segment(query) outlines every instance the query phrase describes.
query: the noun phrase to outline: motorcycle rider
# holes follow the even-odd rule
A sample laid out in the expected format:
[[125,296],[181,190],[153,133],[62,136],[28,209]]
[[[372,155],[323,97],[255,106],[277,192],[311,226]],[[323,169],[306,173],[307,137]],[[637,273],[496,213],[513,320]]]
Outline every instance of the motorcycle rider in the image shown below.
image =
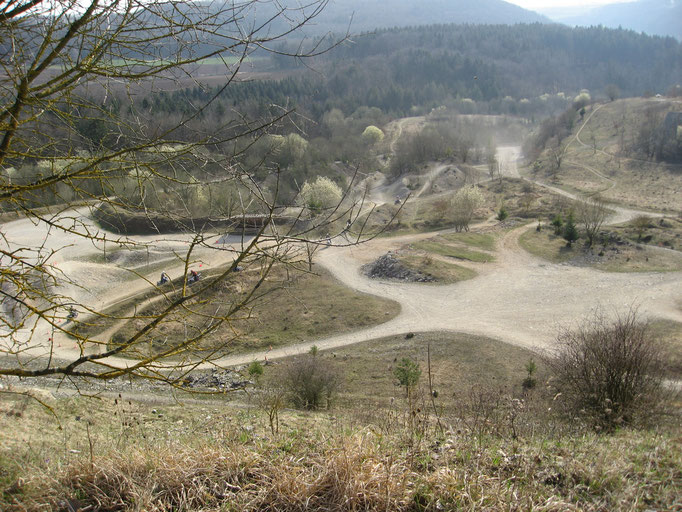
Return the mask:
[[199,275],[195,270],[190,270],[190,274],[188,278],[188,283],[192,283],[198,281],[200,276]]

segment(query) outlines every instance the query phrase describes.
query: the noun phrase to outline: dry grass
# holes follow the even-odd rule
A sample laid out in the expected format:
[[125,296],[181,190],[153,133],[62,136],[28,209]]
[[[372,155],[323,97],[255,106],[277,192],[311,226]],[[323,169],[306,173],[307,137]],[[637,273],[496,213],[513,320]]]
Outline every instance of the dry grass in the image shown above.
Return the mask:
[[608,231],[612,232],[635,243],[640,243],[644,245],[650,245],[682,251],[682,216],[657,219],[650,219],[648,226],[638,229],[634,221],[618,226],[608,226]]
[[[635,139],[640,125],[645,120],[647,109],[652,108],[662,115],[671,110],[680,111],[682,103],[672,100],[630,98],[604,104],[592,115],[579,136],[584,145],[573,139],[581,123],[576,123],[569,147],[566,151],[562,165],[556,177],[557,184],[563,188],[587,194],[600,193],[603,198],[611,202],[657,211],[679,212],[682,208],[682,166],[643,160],[637,155],[620,155],[620,133],[616,126],[625,127],[624,140],[627,147]],[[586,120],[592,111],[587,109]],[[540,160],[547,161],[546,154]]]
[[[546,409],[560,408],[561,400],[546,396],[544,369],[538,368],[538,388],[526,395],[519,387],[531,352],[483,337],[451,333],[417,333],[411,337],[395,336],[321,355],[346,371],[345,388],[332,411],[314,413],[282,410],[279,434],[271,434],[265,414],[248,406],[250,395],[238,394],[234,406],[221,399],[179,402],[171,396],[149,395],[132,388],[133,401],[103,394],[98,399],[43,397],[60,419],[61,429],[43,406],[24,398],[0,393],[0,511],[24,511],[84,509],[128,511],[333,511],[542,510],[676,510],[682,491],[682,444],[677,426],[659,431],[621,431],[610,437],[591,433],[574,420],[566,422]],[[395,384],[391,365],[403,356],[419,362],[423,371],[420,387],[409,402]],[[428,395],[426,350],[429,345],[436,400],[437,419]],[[660,326],[675,337],[679,326]]]
[[284,456],[272,456],[256,447],[245,445],[232,445],[228,447],[203,446],[199,448],[172,446],[160,452],[135,452],[126,456],[112,455],[99,460],[94,464],[85,463],[73,466],[61,479],[61,484],[73,494],[83,498],[77,500],[80,506],[92,505],[99,510],[135,509],[140,510],[263,510],[272,511],[295,510],[397,510],[404,507],[405,491],[404,486],[406,467],[393,464],[390,476],[383,468],[383,462],[371,445],[358,436],[345,438],[320,453],[311,453],[305,462]]
[[[351,290],[335,280],[323,269],[314,267],[315,273],[288,275],[281,269],[275,269],[267,282],[260,287],[258,292],[262,297],[244,312],[236,315],[228,325],[208,335],[202,342],[201,348],[211,350],[224,344],[221,353],[236,353],[263,348],[280,346],[348,331],[385,322],[399,313],[399,307],[397,303]],[[181,317],[173,318],[161,325],[156,333],[140,342],[140,351],[163,350],[169,342],[173,342],[201,327],[205,315],[210,315],[220,308],[225,311],[236,301],[242,300],[255,284],[258,276],[243,272],[226,282],[209,300],[192,308],[196,314],[185,322]],[[144,325],[144,320],[133,320],[119,330],[116,336],[123,339]],[[150,307],[156,310],[164,306],[161,302]]]
[[673,272],[682,270],[682,253],[673,251],[660,251],[655,248],[649,248],[645,246],[635,247],[629,247],[614,253],[612,248],[604,248],[600,247],[595,248],[594,252],[599,253],[602,249],[606,257],[601,261],[595,264],[595,268],[609,272]]
[[53,463],[42,472],[27,473],[23,467],[23,483],[4,487],[0,505],[5,511],[72,510],[129,511],[211,510],[234,511],[389,511],[484,510],[675,510],[679,505],[682,453],[679,439],[667,434],[624,431],[610,437],[591,434],[569,437],[511,439],[496,437],[474,438],[463,430],[452,429],[436,435],[431,431],[416,437],[408,420],[388,430],[331,426],[315,428],[318,434],[304,439],[294,427],[268,440],[258,428],[250,437],[183,443],[170,439],[155,445],[129,446],[90,457],[82,457],[65,465]]
[[[367,231],[371,233],[386,229],[382,236],[395,236],[416,233],[426,232],[454,227],[448,212],[450,202],[457,190],[431,196],[414,198],[402,205],[383,204],[373,211],[367,226]],[[476,212],[474,222],[485,220],[490,212],[485,208]]]
[[682,323],[666,320],[655,320],[649,323],[652,334],[659,340],[667,354],[666,377],[670,379],[682,380]]
[[567,247],[566,241],[560,236],[555,235],[551,227],[547,227],[541,231],[530,230],[520,236],[519,241],[522,248],[534,255],[554,263],[571,262],[581,265],[588,265],[600,270],[611,272],[662,272],[679,271],[682,267],[682,253],[643,245],[623,244],[625,245],[595,243],[592,248],[585,248],[583,238],[573,243],[573,247]]
[[402,398],[404,390],[398,387],[393,372],[394,366],[405,356],[417,362],[422,370],[421,389],[426,394],[427,347],[430,347],[433,383],[440,396],[438,404],[453,413],[456,406],[453,396],[464,397],[472,387],[514,390],[520,392],[521,383],[525,375],[525,364],[533,357],[538,358],[532,351],[504,343],[487,337],[448,332],[415,333],[409,338],[404,335],[395,335],[364,343],[361,351],[354,347],[345,347],[334,352],[336,360],[341,360],[346,376],[344,389],[338,400],[339,405],[345,408],[352,408],[355,403],[373,404],[370,416],[374,416],[377,407],[388,407],[392,400]]
[[481,185],[486,201],[486,206],[491,215],[497,214],[501,206],[505,208],[510,218],[531,219],[546,219],[551,218],[558,213],[566,212],[570,207],[572,201],[564,197],[549,191],[545,188],[531,183],[525,180],[505,177],[500,181],[496,180],[484,183]]

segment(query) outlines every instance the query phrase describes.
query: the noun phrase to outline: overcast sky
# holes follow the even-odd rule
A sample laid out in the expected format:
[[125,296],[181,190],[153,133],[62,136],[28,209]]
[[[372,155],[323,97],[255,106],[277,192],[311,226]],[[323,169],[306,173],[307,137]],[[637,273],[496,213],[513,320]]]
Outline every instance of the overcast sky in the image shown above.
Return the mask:
[[582,6],[589,7],[614,3],[621,3],[630,0],[505,0],[511,3],[518,5],[524,8],[532,10],[545,9],[550,9],[564,7],[578,7]]

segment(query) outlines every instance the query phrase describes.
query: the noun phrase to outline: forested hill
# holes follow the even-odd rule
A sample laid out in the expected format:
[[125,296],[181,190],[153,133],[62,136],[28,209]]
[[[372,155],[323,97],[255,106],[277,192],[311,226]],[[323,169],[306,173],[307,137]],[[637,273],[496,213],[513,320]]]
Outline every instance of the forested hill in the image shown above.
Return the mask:
[[[531,24],[527,25],[445,25],[387,30],[359,37],[310,64],[317,72],[299,74],[279,82],[257,82],[229,88],[224,96],[233,105],[254,101],[265,103],[292,102],[305,107],[312,115],[337,107],[348,113],[361,106],[377,107],[387,113],[406,115],[415,107],[429,108],[458,102],[458,108],[471,108],[471,99],[480,113],[483,104],[493,112],[526,114],[530,111],[538,112],[544,102],[562,92],[571,97],[586,87],[594,97],[603,96],[606,86],[616,86],[623,96],[664,93],[675,84],[682,84],[682,44],[672,38],[653,37],[624,30],[600,28],[570,28],[558,25]],[[461,105],[464,98],[469,101],[468,105]]]
[[[531,24],[527,25],[440,25],[390,30],[357,38],[354,42],[327,56],[333,63],[338,75],[343,75],[338,64],[343,63],[358,76],[383,74],[383,83],[418,86],[433,83],[449,86],[460,94],[477,100],[509,95],[516,99],[559,91],[574,91],[586,88],[600,90],[608,84],[616,84],[626,96],[642,94],[646,91],[663,92],[672,85],[682,82],[682,45],[672,38],[652,37],[620,29],[592,28],[572,28],[556,25]],[[362,85],[372,86],[375,82]]]
[[351,32],[370,31],[380,28],[431,25],[436,23],[505,24],[544,22],[551,23],[548,18],[510,3],[500,0],[423,0],[419,1],[409,0],[332,0],[310,28],[320,33],[327,32],[345,32],[350,25]]
[[[582,89],[587,89],[594,100],[609,95],[632,96],[665,93],[676,84],[682,84],[682,44],[673,38],[652,37],[623,30],[600,28],[570,28],[558,25],[531,24],[510,26],[443,25],[387,30],[360,37],[315,61],[306,63],[313,69],[279,69],[279,80],[255,80],[231,84],[200,115],[224,120],[234,110],[256,117],[281,112],[281,106],[294,109],[302,116],[296,119],[312,137],[321,129],[323,116],[337,108],[347,116],[364,107],[377,108],[381,115],[398,116],[426,114],[436,107],[448,106],[463,114],[478,113],[510,114],[539,119],[564,110]],[[195,105],[212,97],[219,89],[207,87],[194,88],[140,98],[141,106],[162,124],[175,115],[192,114]]]

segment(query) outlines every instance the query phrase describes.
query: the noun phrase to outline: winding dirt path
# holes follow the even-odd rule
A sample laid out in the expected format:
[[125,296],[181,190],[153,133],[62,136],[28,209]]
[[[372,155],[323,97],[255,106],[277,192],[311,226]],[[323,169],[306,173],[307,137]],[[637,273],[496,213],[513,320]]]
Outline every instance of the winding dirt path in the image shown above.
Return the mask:
[[[553,264],[532,256],[519,246],[518,237],[533,226],[525,226],[510,231],[498,242],[496,262],[482,265],[486,268],[474,279],[446,286],[436,286],[371,280],[360,273],[360,267],[388,251],[407,243],[431,237],[438,233],[425,233],[388,239],[378,239],[358,247],[327,248],[319,253],[317,261],[347,286],[358,291],[394,300],[401,304],[401,313],[389,322],[359,331],[272,350],[224,358],[218,362],[223,365],[244,364],[256,359],[274,359],[307,352],[314,345],[321,349],[329,349],[411,331],[453,331],[484,335],[536,350],[548,349],[560,328],[586,318],[597,308],[602,308],[607,316],[636,305],[642,315],[682,322],[682,272],[666,273],[611,273],[565,264]],[[519,177],[517,163],[521,153],[519,146],[498,147],[498,159],[503,176]],[[615,211],[608,220],[608,225],[625,222],[641,214],[657,216],[648,212],[613,206],[609,207]],[[534,183],[571,199],[581,199],[576,195],[544,183]]]
[[[358,343],[379,337],[415,331],[453,331],[483,335],[537,350],[548,348],[560,326],[580,321],[598,306],[608,315],[636,304],[643,315],[682,322],[682,272],[668,273],[610,273],[564,264],[552,264],[534,257],[520,248],[518,241],[521,234],[533,226],[524,226],[508,232],[498,241],[496,262],[484,264],[486,269],[473,279],[451,285],[439,286],[371,280],[360,273],[361,265],[406,243],[434,236],[435,232],[392,238],[379,238],[356,247],[327,247],[318,252],[317,260],[341,282],[354,290],[397,301],[401,306],[400,314],[388,322],[369,328],[272,350],[227,357],[198,367],[225,366],[247,363],[256,359],[273,359],[306,352],[313,345],[327,349]],[[142,280],[134,285],[102,282],[101,275],[96,289],[100,303],[105,306],[135,292],[137,287],[149,287],[148,283]],[[59,244],[69,246],[64,250],[65,264],[77,265],[73,258],[86,251],[82,242],[61,240]],[[63,358],[77,357],[81,351],[70,341],[63,339],[54,348],[54,355]],[[609,223],[623,222],[642,212],[617,207]],[[505,150],[509,157],[504,166],[506,174],[518,173],[516,162],[517,148]],[[205,256],[212,266],[232,256],[229,252],[218,252],[212,257],[207,252]],[[110,357],[105,363],[115,366],[131,366],[135,361]],[[2,228],[26,230],[27,241],[33,236],[29,221],[17,221],[25,224]],[[171,240],[155,241],[173,247],[188,243],[181,236]],[[572,194],[538,182],[542,186],[567,197],[576,198]],[[97,282],[94,275],[88,282]]]
[[682,322],[682,313],[677,305],[682,298],[682,272],[668,273],[616,274],[562,264],[556,265],[537,259],[520,248],[518,238],[529,227],[521,227],[506,234],[498,243],[497,261],[474,279],[446,286],[411,284],[371,280],[361,274],[360,266],[385,250],[388,244],[369,244],[360,248],[330,248],[321,252],[317,260],[346,286],[362,292],[395,300],[401,304],[401,313],[389,322],[353,333],[340,335],[274,350],[225,358],[219,361],[223,365],[243,364],[255,359],[273,359],[306,352],[313,344],[323,350],[413,331],[455,331],[488,336],[531,349],[544,349],[549,347],[560,326],[579,321],[587,316],[597,307],[602,307],[607,315],[636,304],[644,315]]

